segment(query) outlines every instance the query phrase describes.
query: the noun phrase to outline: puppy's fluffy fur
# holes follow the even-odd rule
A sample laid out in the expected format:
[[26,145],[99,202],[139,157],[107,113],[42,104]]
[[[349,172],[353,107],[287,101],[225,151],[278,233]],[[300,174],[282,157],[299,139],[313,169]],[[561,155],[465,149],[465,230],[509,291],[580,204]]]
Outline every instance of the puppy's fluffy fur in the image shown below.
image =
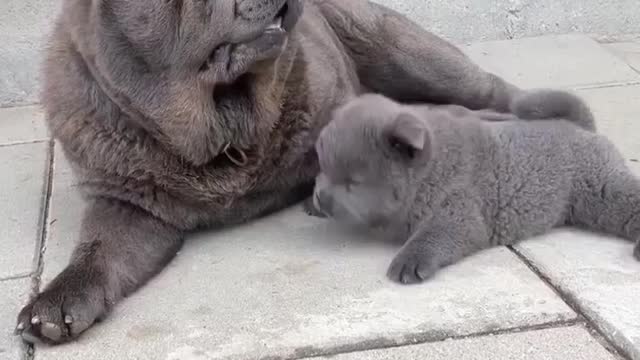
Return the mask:
[[379,95],[364,95],[337,110],[335,118],[322,132],[316,145],[322,173],[318,178],[314,196],[316,210],[342,221],[384,228],[393,238],[406,242],[389,267],[388,276],[393,280],[404,283],[416,283],[431,277],[437,270],[477,251],[499,245],[509,245],[562,225],[571,225],[619,236],[636,242],[634,255],[640,259],[640,182],[627,167],[623,158],[609,140],[596,133],[592,114],[584,102],[570,93],[546,90],[524,93],[511,104],[514,116],[496,114],[490,111],[472,111],[453,106],[405,106]]

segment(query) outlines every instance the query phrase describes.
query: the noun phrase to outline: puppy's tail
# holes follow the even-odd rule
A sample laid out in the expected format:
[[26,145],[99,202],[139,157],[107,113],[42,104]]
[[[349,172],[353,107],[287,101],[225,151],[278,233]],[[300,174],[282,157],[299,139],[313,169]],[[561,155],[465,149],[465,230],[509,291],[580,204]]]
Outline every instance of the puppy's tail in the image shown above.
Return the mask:
[[591,110],[585,102],[578,96],[566,91],[547,89],[539,89],[535,90],[525,91],[514,99],[510,107],[511,112],[520,118],[526,120],[552,120],[563,119],[571,122],[587,130],[595,132],[596,130],[595,120]]

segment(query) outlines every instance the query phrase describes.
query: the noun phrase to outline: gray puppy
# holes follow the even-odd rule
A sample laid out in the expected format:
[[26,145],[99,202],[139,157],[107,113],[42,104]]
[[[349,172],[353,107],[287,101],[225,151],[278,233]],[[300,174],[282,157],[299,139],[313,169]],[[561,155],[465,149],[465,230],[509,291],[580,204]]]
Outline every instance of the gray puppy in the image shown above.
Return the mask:
[[88,199],[78,243],[67,267],[24,307],[18,316],[17,331],[25,340],[56,344],[72,340],[107,314],[112,307],[159,272],[176,255],[189,231],[245,222],[310,197],[318,170],[314,146],[319,130],[328,122],[331,111],[349,96],[378,91],[396,100],[460,104],[473,109],[488,108],[504,111],[517,89],[498,77],[481,70],[456,47],[430,33],[398,13],[365,0],[64,0],[47,51],[43,74],[42,101],[51,132],[74,167],[80,187]]
[[[572,225],[619,236],[637,242],[640,238],[640,182],[627,167],[623,158],[609,140],[595,133],[593,118],[587,106],[574,95],[559,91],[541,90],[523,94],[512,103],[512,112],[520,118],[541,120],[519,121],[513,116],[471,111],[459,107],[405,106],[379,95],[363,95],[337,110],[334,119],[321,133],[317,145],[321,170],[313,197],[316,209],[329,216],[350,223],[382,228],[394,239],[406,242],[389,267],[388,277],[402,283],[417,283],[429,278],[438,270],[480,250],[499,245],[510,245],[520,240],[542,234],[557,226]],[[640,248],[637,243],[633,254],[640,259]],[[487,122],[482,118],[503,121]]]

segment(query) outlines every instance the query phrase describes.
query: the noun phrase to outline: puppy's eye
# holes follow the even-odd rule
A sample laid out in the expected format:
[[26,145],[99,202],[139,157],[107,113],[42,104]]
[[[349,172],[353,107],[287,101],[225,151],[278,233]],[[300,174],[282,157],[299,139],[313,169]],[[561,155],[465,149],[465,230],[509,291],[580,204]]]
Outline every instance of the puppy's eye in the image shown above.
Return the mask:
[[388,141],[390,141],[390,145],[392,149],[393,149],[400,154],[408,158],[409,159],[414,159],[416,154],[416,149],[409,145],[399,139],[393,137]]

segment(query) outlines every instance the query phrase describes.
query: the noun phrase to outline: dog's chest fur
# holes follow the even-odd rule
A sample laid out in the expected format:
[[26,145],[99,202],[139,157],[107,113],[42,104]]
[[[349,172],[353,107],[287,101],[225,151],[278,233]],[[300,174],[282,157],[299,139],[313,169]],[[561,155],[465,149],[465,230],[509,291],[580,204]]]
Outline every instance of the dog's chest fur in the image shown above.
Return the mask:
[[64,39],[58,43],[60,60],[70,64],[59,77],[68,82],[66,88],[86,89],[84,93],[68,95],[79,102],[60,109],[51,108],[49,122],[51,127],[77,171],[79,185],[91,196],[106,196],[131,202],[154,213],[169,222],[187,228],[204,225],[242,222],[257,215],[302,199],[311,193],[311,184],[318,171],[313,145],[320,130],[328,121],[331,110],[360,90],[354,67],[345,50],[321,16],[316,14],[313,6],[309,6],[291,39],[299,48],[280,99],[281,115],[266,138],[258,139],[253,146],[245,151],[247,162],[241,165],[236,164],[223,154],[203,166],[193,166],[164,147],[143,130],[129,127],[127,117],[115,106],[92,80],[80,54]]

